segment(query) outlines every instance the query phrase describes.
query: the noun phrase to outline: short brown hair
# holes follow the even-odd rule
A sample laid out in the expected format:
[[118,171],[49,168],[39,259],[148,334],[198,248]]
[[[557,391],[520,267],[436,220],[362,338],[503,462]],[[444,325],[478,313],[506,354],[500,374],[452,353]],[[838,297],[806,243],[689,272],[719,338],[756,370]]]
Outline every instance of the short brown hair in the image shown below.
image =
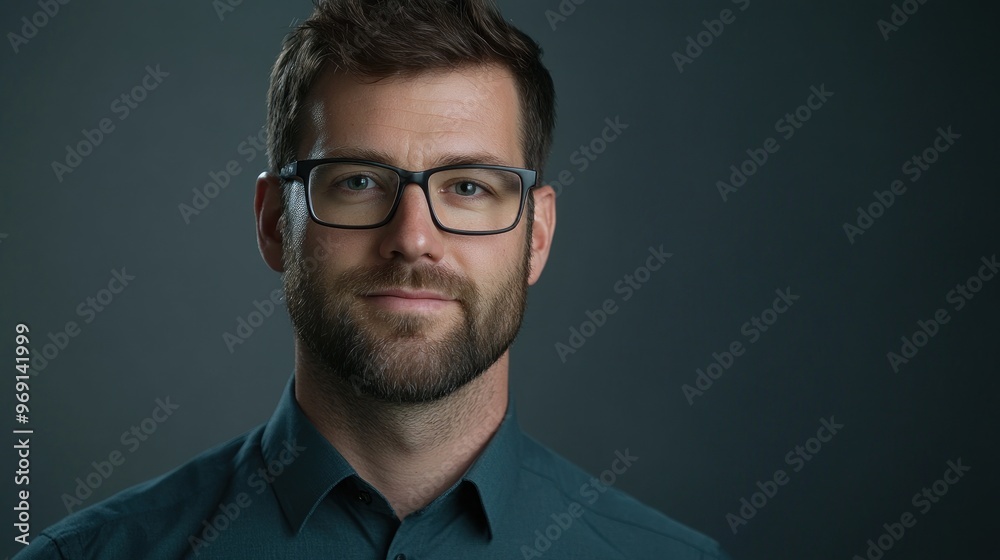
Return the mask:
[[505,20],[491,0],[317,0],[314,13],[287,36],[272,71],[268,99],[267,129],[269,167],[276,174],[283,165],[295,159],[301,134],[303,104],[318,75],[326,68],[356,76],[379,78],[454,67],[467,64],[500,64],[514,75],[521,107],[521,142],[526,165],[536,170],[541,185],[541,173],[550,149],[555,119],[555,94],[552,78],[541,61],[542,50],[536,42]]

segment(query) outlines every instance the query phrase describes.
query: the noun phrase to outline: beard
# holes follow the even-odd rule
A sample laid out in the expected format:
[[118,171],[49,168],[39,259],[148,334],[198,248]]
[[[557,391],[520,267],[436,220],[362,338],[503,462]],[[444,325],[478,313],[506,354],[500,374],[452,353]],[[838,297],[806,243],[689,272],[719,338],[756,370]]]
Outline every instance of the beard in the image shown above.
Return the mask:
[[[424,403],[444,398],[479,377],[507,351],[520,329],[526,304],[530,258],[530,226],[522,258],[510,271],[502,271],[489,286],[479,285],[449,268],[439,265],[410,266],[396,259],[377,265],[349,269],[331,278],[325,276],[321,260],[303,258],[301,251],[287,246],[283,283],[288,310],[298,339],[306,351],[306,361],[315,373],[316,380],[325,390],[342,391],[349,386],[357,395],[395,403]],[[388,289],[433,290],[455,299],[453,304],[433,313],[412,313],[387,310],[366,301],[366,294]]]

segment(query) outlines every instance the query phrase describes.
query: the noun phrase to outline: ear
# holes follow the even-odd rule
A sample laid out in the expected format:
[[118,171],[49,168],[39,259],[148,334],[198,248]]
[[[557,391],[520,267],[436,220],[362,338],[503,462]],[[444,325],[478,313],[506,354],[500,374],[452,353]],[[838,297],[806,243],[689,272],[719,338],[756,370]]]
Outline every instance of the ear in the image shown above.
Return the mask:
[[254,209],[259,250],[264,260],[271,269],[283,273],[283,247],[282,240],[283,204],[280,178],[272,173],[264,172],[257,177],[254,201]]
[[556,210],[555,206],[556,194],[551,186],[546,185],[534,191],[534,220],[532,226],[531,255],[531,267],[528,279],[528,284],[533,285],[537,282],[548,258],[554,234],[556,223]]

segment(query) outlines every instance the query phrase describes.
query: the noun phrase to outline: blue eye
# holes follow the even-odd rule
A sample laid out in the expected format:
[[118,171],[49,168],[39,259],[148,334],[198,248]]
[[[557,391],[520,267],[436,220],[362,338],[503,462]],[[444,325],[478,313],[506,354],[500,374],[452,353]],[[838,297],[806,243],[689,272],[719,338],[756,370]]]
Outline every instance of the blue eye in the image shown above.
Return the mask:
[[345,186],[350,190],[365,190],[373,186],[371,178],[362,175],[358,175],[349,178],[344,181]]
[[481,189],[481,187],[473,182],[465,181],[463,182],[455,183],[455,193],[464,196],[472,196],[477,194],[477,191]]

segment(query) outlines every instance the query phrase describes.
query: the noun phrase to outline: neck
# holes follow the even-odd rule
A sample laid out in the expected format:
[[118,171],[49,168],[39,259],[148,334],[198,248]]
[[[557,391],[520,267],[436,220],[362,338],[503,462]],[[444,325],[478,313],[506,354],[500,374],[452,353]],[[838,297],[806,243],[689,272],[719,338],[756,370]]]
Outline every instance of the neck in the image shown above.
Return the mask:
[[482,375],[447,397],[429,403],[407,404],[385,402],[357,393],[347,382],[308,364],[297,351],[295,397],[307,417],[363,479],[385,496],[400,519],[423,507],[454,484],[477,458],[499,426],[506,411],[508,394],[508,356],[507,352]]

